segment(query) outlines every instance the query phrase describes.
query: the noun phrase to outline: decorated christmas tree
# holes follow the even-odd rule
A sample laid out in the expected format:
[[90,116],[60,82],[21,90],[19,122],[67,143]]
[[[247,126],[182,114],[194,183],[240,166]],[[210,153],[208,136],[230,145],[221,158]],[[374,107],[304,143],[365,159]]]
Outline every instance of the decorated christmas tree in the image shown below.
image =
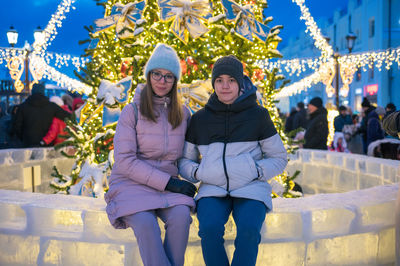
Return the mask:
[[[78,124],[69,123],[68,127],[71,137],[57,148],[73,146],[75,151],[66,155],[77,160],[70,176],[61,175],[55,168],[52,186],[61,192],[102,197],[108,186],[107,179],[113,164],[113,138],[117,121],[122,108],[132,100],[137,84],[145,82],[143,68],[157,43],[165,43],[174,47],[180,58],[183,73],[179,87],[186,106],[193,112],[203,107],[212,91],[210,79],[212,66],[219,57],[232,54],[244,62],[245,74],[249,76],[258,88],[260,104],[264,105],[269,111],[273,121],[285,144],[288,144],[273,97],[285,84],[284,77],[277,74],[277,70],[269,71],[260,68],[261,62],[281,56],[277,48],[280,39],[279,34],[281,26],[269,26],[273,18],[265,16],[268,4],[264,1],[244,1],[218,0],[206,1],[172,0],[122,1],[110,0],[106,2],[96,0],[98,5],[104,6],[104,18],[97,19],[93,26],[87,27],[90,39],[82,42],[90,43],[85,55],[91,59],[82,75],[78,75],[81,80],[93,88],[78,116]],[[291,191],[294,185],[293,178],[284,173],[273,182],[281,185],[275,187],[275,193],[287,197],[295,195]]]

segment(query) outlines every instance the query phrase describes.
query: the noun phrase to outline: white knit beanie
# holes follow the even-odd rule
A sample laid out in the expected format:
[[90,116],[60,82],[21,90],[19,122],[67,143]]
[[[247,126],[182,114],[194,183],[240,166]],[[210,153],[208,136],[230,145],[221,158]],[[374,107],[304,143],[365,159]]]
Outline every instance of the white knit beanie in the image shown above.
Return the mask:
[[154,50],[145,67],[144,73],[147,78],[149,71],[156,69],[165,69],[173,73],[179,82],[181,74],[181,68],[179,58],[175,50],[171,46],[164,44],[158,44]]
[[60,97],[56,96],[52,96],[50,99],[50,102],[56,103],[59,107],[60,106],[64,105],[64,103],[62,99]]

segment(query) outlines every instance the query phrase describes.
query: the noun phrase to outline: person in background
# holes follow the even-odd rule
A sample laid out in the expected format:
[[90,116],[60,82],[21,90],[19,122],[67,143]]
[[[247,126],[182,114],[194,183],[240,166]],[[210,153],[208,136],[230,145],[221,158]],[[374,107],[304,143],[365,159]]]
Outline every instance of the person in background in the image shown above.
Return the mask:
[[300,128],[306,129],[307,127],[307,111],[303,102],[301,102],[297,103],[296,111],[298,112],[294,115],[293,122],[293,130]]
[[286,119],[285,124],[285,133],[287,134],[291,132],[291,131],[295,129],[294,128],[293,123],[294,117],[297,112],[296,108],[292,108],[290,113]]
[[373,142],[384,138],[384,132],[381,125],[381,117],[383,117],[385,112],[385,108],[379,106],[376,108],[368,114],[367,131],[367,147]]
[[14,126],[16,134],[22,141],[24,147],[39,147],[42,139],[48,131],[54,117],[56,117],[62,120],[71,117],[70,113],[64,110],[56,104],[49,101],[44,92],[45,88],[43,84],[37,83],[32,86],[32,95],[27,98],[20,106],[17,112]]
[[357,132],[358,133],[360,133],[362,137],[363,151],[364,154],[367,154],[368,148],[368,141],[367,137],[368,123],[369,115],[374,109],[375,111],[375,107],[370,104],[369,100],[365,97],[364,96],[362,103],[361,102],[362,110],[362,118],[360,126]]
[[[67,136],[68,134],[65,130],[66,126],[65,122],[62,120],[56,117],[54,117],[49,129],[47,133],[40,142],[41,146],[45,146],[54,145],[61,143],[67,139],[62,137],[63,136]],[[63,109],[68,112],[70,112],[69,108],[60,97],[56,96],[52,96],[49,101],[55,103]]]
[[[164,44],[158,44],[154,50],[145,67],[144,72],[146,79],[146,85],[136,87],[133,103],[126,105],[122,111],[118,121],[114,138],[114,156],[115,160],[109,181],[109,189],[105,196],[107,204],[106,211],[111,224],[118,229],[132,228],[135,234],[143,264],[147,266],[182,266],[184,262],[184,255],[187,245],[191,221],[190,210],[194,210],[195,204],[193,199],[196,189],[194,185],[178,177],[177,159],[181,157],[184,143],[185,134],[190,117],[190,112],[182,103],[178,93],[177,84],[181,76],[180,62],[176,52],[172,47]],[[162,241],[158,218],[164,222],[165,232],[164,242]]]
[[345,125],[352,125],[353,123],[351,116],[347,113],[347,108],[343,105],[339,107],[339,115],[334,118],[334,128],[335,132],[343,132],[343,129]]
[[235,240],[235,249],[231,265],[243,265],[250,266],[256,264],[258,249],[261,237],[260,231],[265,219],[266,213],[272,210],[271,187],[268,181],[275,176],[281,174],[287,165],[287,153],[280,137],[275,128],[268,111],[257,103],[256,88],[248,77],[243,75],[243,65],[234,55],[220,57],[215,63],[212,70],[212,84],[214,91],[204,108],[195,113],[192,117],[186,136],[183,157],[178,163],[181,176],[192,182],[201,182],[197,198],[197,215],[204,261],[207,266],[221,266],[230,265],[224,246],[224,237],[225,226],[231,213],[238,231]]
[[327,110],[323,107],[323,103],[321,97],[316,97],[311,99],[308,105],[308,111],[310,119],[309,119],[308,123],[304,137],[305,142],[302,148],[311,149],[316,149],[327,150],[327,141],[329,132],[328,125],[327,114]]
[[66,94],[63,94],[61,98],[63,101],[64,105],[67,105],[70,111],[72,111],[73,101],[73,97],[68,93],[64,93]]
[[385,117],[396,111],[396,106],[392,103],[388,103],[385,108],[386,114],[385,112]]

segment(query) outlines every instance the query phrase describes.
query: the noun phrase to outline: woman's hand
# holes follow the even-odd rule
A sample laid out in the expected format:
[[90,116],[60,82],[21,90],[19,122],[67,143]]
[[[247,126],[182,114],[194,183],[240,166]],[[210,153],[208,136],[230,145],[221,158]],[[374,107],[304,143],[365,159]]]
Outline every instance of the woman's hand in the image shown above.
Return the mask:
[[197,190],[196,185],[195,187],[192,183],[182,180],[181,180],[175,177],[171,177],[166,186],[165,190],[176,193],[180,193],[186,195],[190,197],[193,197]]

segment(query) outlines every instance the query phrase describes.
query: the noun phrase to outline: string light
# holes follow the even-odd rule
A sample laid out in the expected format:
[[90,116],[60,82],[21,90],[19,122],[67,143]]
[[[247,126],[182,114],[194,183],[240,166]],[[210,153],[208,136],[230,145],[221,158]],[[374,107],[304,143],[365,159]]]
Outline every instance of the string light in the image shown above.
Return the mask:
[[43,31],[44,37],[44,41],[41,43],[35,41],[33,45],[34,49],[34,53],[40,54],[43,56],[47,48],[55,38],[58,32],[57,31],[57,27],[61,28],[62,24],[62,21],[66,18],[65,14],[69,12],[71,8],[76,9],[71,5],[76,1],[74,0],[62,0],[62,1],[58,6],[56,12],[52,15],[50,20],[46,27]]

